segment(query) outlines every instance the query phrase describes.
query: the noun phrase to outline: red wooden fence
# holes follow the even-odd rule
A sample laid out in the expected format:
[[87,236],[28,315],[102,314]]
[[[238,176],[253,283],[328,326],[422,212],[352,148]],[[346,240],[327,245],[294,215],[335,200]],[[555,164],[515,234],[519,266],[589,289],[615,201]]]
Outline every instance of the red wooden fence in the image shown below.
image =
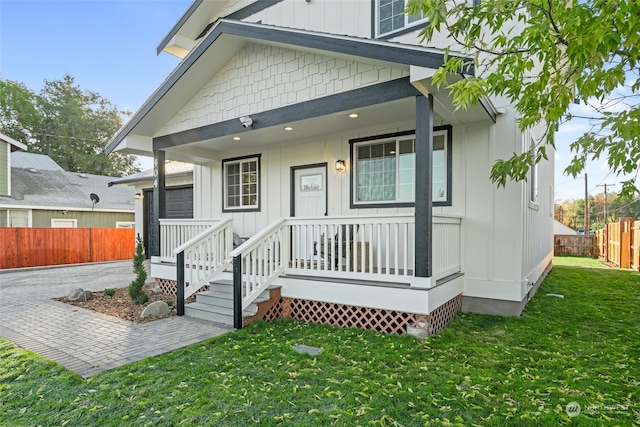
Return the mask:
[[640,221],[633,221],[629,218],[622,218],[619,222],[607,224],[607,234],[604,229],[595,231],[597,251],[599,257],[622,268],[631,268],[635,270],[640,270]]
[[69,264],[133,259],[135,248],[135,229],[99,228],[0,228],[0,269]]

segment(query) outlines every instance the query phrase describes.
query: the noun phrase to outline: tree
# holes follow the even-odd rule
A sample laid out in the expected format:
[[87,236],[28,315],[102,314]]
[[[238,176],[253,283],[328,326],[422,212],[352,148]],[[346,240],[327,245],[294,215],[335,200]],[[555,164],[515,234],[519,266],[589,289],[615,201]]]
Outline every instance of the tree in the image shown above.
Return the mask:
[[[520,116],[519,125],[523,131],[541,123],[546,127],[545,136],[531,149],[508,159],[497,160],[492,167],[491,179],[502,187],[508,179],[525,180],[529,167],[546,157],[546,149],[554,147],[553,131],[558,123],[580,119],[588,119],[592,129],[570,145],[574,158],[565,171],[574,177],[581,173],[587,160],[607,156],[609,167],[618,174],[635,174],[632,179],[624,181],[621,193],[628,197],[640,191],[633,184],[640,167],[640,110],[638,101],[640,88],[639,68],[640,52],[640,2],[591,0],[575,2],[560,0],[485,0],[479,1],[409,0],[407,14],[416,15],[422,12],[430,24],[421,32],[427,41],[433,41],[440,33],[451,40],[444,53],[458,51],[470,56],[473,60],[450,56],[433,77],[434,84],[450,89],[455,107],[464,108],[477,103],[484,95],[504,97],[514,105]],[[447,84],[447,75],[469,67],[473,62],[477,76]],[[586,117],[574,117],[568,109],[577,97],[591,108],[592,114]]]
[[21,83],[4,80],[0,80],[0,132],[20,142],[25,142],[29,140],[31,136],[31,132],[22,124],[31,122],[37,118],[35,95]]
[[143,243],[142,239],[139,234],[136,237],[136,248],[133,260],[133,271],[136,275],[135,279],[128,285],[128,292],[131,299],[136,305],[144,304],[148,301],[149,297],[143,288],[147,278],[147,273],[144,264],[145,258]]
[[62,80],[46,81],[40,93],[36,95],[20,83],[0,80],[0,132],[26,143],[30,152],[46,154],[68,171],[110,176],[121,176],[139,172],[134,156],[115,153],[108,156],[102,150],[111,137],[122,125],[121,114],[129,114],[120,111],[108,101],[96,93],[82,90],[74,82],[74,78],[67,74]]

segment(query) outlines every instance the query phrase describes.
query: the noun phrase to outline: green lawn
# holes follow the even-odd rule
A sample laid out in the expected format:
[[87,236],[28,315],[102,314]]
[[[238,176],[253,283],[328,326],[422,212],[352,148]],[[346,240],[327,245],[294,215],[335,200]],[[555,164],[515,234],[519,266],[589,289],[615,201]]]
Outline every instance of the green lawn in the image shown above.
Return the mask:
[[[0,426],[58,425],[241,426],[400,425],[411,426],[432,425],[543,425],[640,425],[640,315],[640,273],[607,269],[596,261],[576,258],[555,258],[555,266],[520,319],[460,314],[444,332],[421,343],[409,337],[385,336],[371,332],[305,324],[291,320],[255,324],[247,328],[158,358],[151,358],[84,380],[47,360],[0,339]],[[292,351],[293,344],[323,346],[324,352],[315,358]],[[581,404],[581,414],[570,418],[564,409],[569,402]],[[551,297],[547,293],[564,294],[564,298]]]

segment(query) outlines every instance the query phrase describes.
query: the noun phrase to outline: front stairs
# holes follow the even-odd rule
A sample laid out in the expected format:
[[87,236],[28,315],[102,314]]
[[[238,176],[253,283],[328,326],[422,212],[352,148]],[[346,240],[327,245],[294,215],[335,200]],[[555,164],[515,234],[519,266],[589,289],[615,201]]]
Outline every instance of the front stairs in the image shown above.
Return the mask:
[[[233,326],[233,284],[232,280],[226,279],[221,279],[216,281],[210,282],[210,290],[196,293],[196,301],[192,303],[185,305],[185,315],[227,325]],[[280,286],[270,286],[258,296],[258,298],[243,311],[243,325],[262,319],[265,313],[276,303],[280,300]]]

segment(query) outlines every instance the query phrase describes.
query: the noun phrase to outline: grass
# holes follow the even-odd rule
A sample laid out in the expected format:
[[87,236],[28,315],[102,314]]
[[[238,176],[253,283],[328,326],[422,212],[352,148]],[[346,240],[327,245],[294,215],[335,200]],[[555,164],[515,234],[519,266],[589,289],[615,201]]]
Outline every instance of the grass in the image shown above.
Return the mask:
[[[284,320],[272,323],[262,323],[159,357],[147,359],[84,380],[58,365],[0,339],[0,426],[60,425],[239,426],[405,425],[484,426],[507,425],[640,425],[640,414],[639,273],[608,269],[596,261],[577,258],[555,258],[555,266],[520,318],[460,314],[444,332],[421,343],[414,339]],[[291,348],[298,343],[323,347],[323,353],[315,357],[296,353]],[[582,413],[570,418],[564,409],[569,402],[580,403]],[[547,293],[564,294],[564,298],[551,297]]]

